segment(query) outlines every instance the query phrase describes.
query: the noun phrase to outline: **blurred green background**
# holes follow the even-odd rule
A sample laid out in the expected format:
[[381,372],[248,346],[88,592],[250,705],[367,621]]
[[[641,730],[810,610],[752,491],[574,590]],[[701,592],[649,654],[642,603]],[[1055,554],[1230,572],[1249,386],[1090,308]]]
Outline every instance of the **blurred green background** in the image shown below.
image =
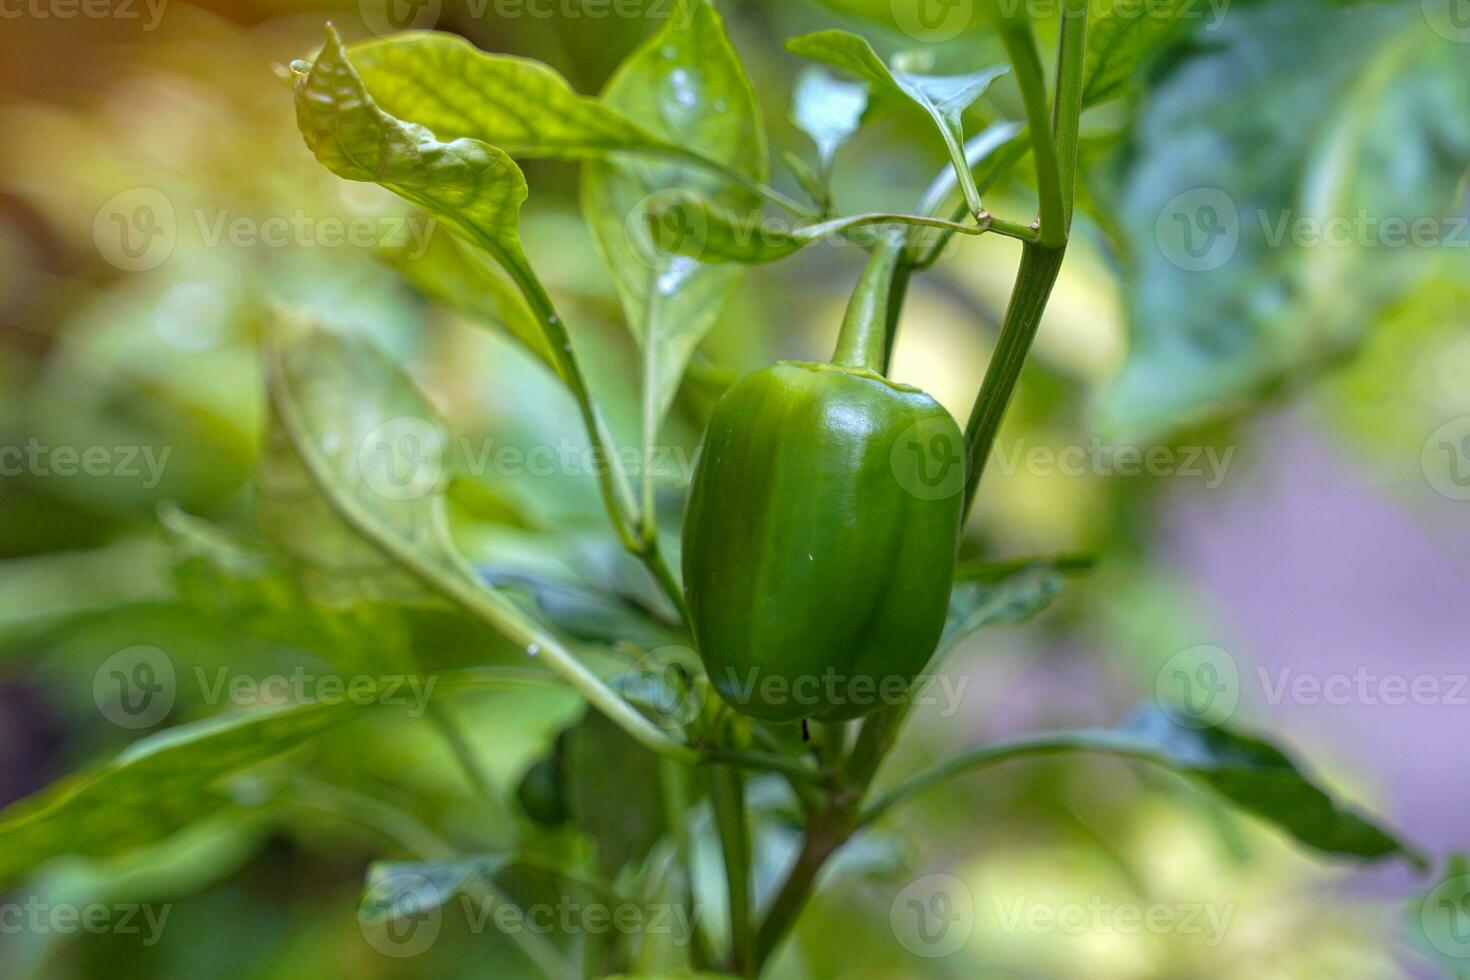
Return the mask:
[[[1241,727],[1271,729],[1310,758],[1325,780],[1441,857],[1467,843],[1465,607],[1470,571],[1470,243],[1464,186],[1470,155],[1470,20],[1462,3],[1280,1],[1191,6],[1164,50],[1084,122],[1084,185],[1074,242],[968,529],[967,554],[994,558],[1085,552],[1099,559],[1037,623],[979,634],[953,665],[969,685],[959,712],[918,711],[888,777],[978,741],[1029,729],[1111,723],[1220,649]],[[263,413],[258,327],[270,303],[298,303],[369,332],[411,370],[461,437],[478,447],[583,445],[573,403],[523,350],[422,297],[379,254],[396,233],[434,232],[386,192],[330,176],[303,146],[280,66],[313,51],[329,18],[350,41],[389,28],[382,4],[253,2],[70,5],[33,0],[6,7],[0,38],[0,678],[0,802],[11,802],[157,728],[217,711],[186,684],[169,717],[141,731],[112,723],[93,682],[108,657],[140,645],[163,650],[178,672],[264,676],[323,666],[308,644],[253,628],[249,612],[178,571],[178,510],[256,540],[251,504]],[[1321,863],[1171,779],[1112,762],[1036,762],[949,784],[862,840],[837,867],[771,975],[785,977],[1378,978],[1455,975],[1416,935],[1424,880]],[[149,903],[171,909],[160,934],[0,928],[0,977],[469,977],[530,975],[514,943],[450,917],[432,951],[405,961],[365,943],[355,915],[368,862],[389,853],[353,800],[263,795],[146,851],[108,862],[53,861],[0,902]],[[455,702],[507,806],[478,804],[431,725],[385,711],[330,734],[273,768],[401,807],[441,834],[501,846],[527,832],[512,803],[521,773],[581,711],[567,694],[482,694]],[[457,540],[476,564],[567,591],[537,595],[596,654],[611,614],[588,595],[646,587],[607,531],[592,477],[488,470],[472,473],[455,494]],[[530,161],[523,235],[623,444],[637,445],[637,352],[578,208],[575,165]],[[918,47],[940,73],[1001,62],[1000,46],[967,23],[943,40],[912,30],[916,11],[902,0],[723,2],[719,5],[761,100],[773,148],[812,158],[813,146],[787,119],[799,62],[780,49],[784,37],[830,25],[862,31],[884,55]],[[1014,242],[989,236],[957,242],[910,290],[893,375],[924,387],[962,419],[978,387],[1019,254]],[[668,5],[568,1],[446,0],[397,10],[493,50],[543,59],[593,94]],[[862,260],[857,248],[825,245],[751,272],[703,351],[710,362],[746,371],[781,356],[825,356]],[[877,99],[833,175],[841,211],[908,210],[945,157],[921,115]],[[903,889],[934,871],[957,876],[974,896],[974,930],[954,956],[918,959],[889,924]],[[442,610],[364,621],[362,644],[410,650],[436,668],[511,659],[496,639]],[[1230,910],[1223,932],[1015,926],[1012,910],[1100,905]],[[692,455],[711,395],[687,384],[661,439]],[[986,200],[994,212],[1025,219],[1035,210],[1025,163]],[[774,820],[758,843],[758,890],[772,881],[795,836]],[[975,121],[1021,117],[1018,91],[1006,78],[972,112]],[[1389,678],[1432,680],[1436,693],[1396,700],[1384,691]],[[673,532],[685,489],[675,473],[661,497]],[[1430,221],[1422,242],[1394,242],[1392,222]],[[370,229],[358,242],[334,238],[333,227]],[[800,193],[776,159],[776,184]]]

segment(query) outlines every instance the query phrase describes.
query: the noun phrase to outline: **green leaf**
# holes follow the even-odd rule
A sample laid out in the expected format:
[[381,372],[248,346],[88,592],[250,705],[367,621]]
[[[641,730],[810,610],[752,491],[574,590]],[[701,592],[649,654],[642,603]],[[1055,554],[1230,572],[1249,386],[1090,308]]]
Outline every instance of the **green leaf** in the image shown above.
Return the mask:
[[1123,95],[1139,66],[1170,43],[1175,33],[1191,18],[1199,16],[1200,6],[1196,0],[1111,0],[1090,13],[1084,65],[1083,108]]
[[[734,214],[759,214],[760,199],[751,192],[684,163],[643,158],[591,162],[583,169],[582,208],[613,279],[628,322],[649,355],[645,360],[645,426],[657,424],[668,411],[693,352],[719,319],[743,274],[739,268],[704,266],[689,258],[660,252],[650,240],[643,202],[661,190],[677,186],[698,193],[718,209]],[[711,2],[697,0],[689,5],[689,16],[673,18],[620,66],[601,96],[606,104],[644,121],[659,137],[763,182],[766,176],[766,136],[755,95]]]
[[[557,71],[535,60],[483,52],[458,35],[426,31],[353,44],[351,58],[374,102],[389,115],[426,127],[445,140],[468,139],[488,143],[515,157],[584,158],[621,150],[647,149],[655,142],[648,132],[629,118],[595,98],[578,95]],[[333,58],[344,58],[339,45],[329,40],[327,49],[339,48]]]
[[302,314],[281,312],[268,326],[265,340],[270,420],[257,478],[256,517],[267,538],[286,556],[311,597],[340,606],[365,600],[424,601],[431,593],[420,579],[363,534],[365,527],[448,576],[464,576],[462,561],[448,539],[443,501],[446,437],[435,411],[399,370],[363,339],[319,326]]
[[377,925],[399,918],[410,917],[440,907],[473,883],[494,876],[510,862],[505,856],[478,855],[450,860],[411,862],[374,862],[368,869],[366,887],[359,909],[359,921],[366,925]]
[[981,96],[995,79],[1009,70],[1006,65],[958,76],[931,76],[891,70],[863,38],[842,30],[825,30],[790,39],[785,46],[794,54],[844,70],[872,84],[877,91],[914,102],[926,112],[939,130],[971,211],[978,214],[982,209],[980,197],[965,157],[962,117],[965,110]]
[[[1126,253],[1125,279],[1130,335],[1129,359],[1102,401],[1104,425],[1119,438],[1148,438],[1182,423],[1238,409],[1263,392],[1349,355],[1380,317],[1435,273],[1463,280],[1466,250],[1455,245],[1463,177],[1470,165],[1470,62],[1463,47],[1430,31],[1418,9],[1374,3],[1334,9],[1305,0],[1284,0],[1233,10],[1208,46],[1182,52],[1140,107],[1111,204]],[[1416,220],[1429,222],[1429,240],[1416,246],[1405,232]]]
[[333,607],[313,601],[297,578],[271,556],[231,537],[222,529],[168,504],[160,507],[159,518],[173,545],[173,573],[179,601],[228,630],[312,653],[344,671],[408,665],[409,641],[405,624],[392,604],[381,602],[363,602]]
[[1091,566],[1090,559],[1070,557],[1014,560],[1005,562],[963,563],[957,570],[955,587],[951,597],[949,617],[941,645],[942,650],[951,649],[986,625],[1023,623],[1047,608],[1064,586],[1066,574],[1085,570]]
[[973,235],[984,233],[985,225],[963,225],[941,219],[922,216],[883,213],[846,216],[790,229],[766,225],[757,221],[740,220],[688,189],[671,188],[658,193],[648,200],[649,227],[654,241],[661,250],[690,257],[704,263],[731,262],[746,264],[762,264],[786,258],[802,248],[826,238],[870,226],[915,229],[931,228]]
[[1282,750],[1262,739],[1219,727],[1193,728],[1179,724],[1157,704],[1147,706],[1115,731],[1079,735],[1080,747],[1113,752],[1147,760],[1203,783],[1238,807],[1281,828],[1304,845],[1326,853],[1369,860],[1404,857],[1422,866],[1424,859],[1414,848],[1352,810],[1344,807],[1307,777]]
[[[377,107],[348,58],[336,33],[329,28],[328,41],[309,71],[295,74],[297,125],[319,162],[344,179],[378,183],[453,227],[492,256],[523,290],[541,291],[522,249],[518,232],[519,210],[528,195],[523,173],[503,150],[475,138],[463,137],[442,143],[429,128],[417,123],[406,123]],[[555,325],[542,324],[542,332]]]
[[630,598],[594,589],[580,583],[556,578],[526,570],[480,567],[479,572],[488,585],[504,591],[521,591],[528,595],[543,618],[561,633],[574,639],[604,644],[631,643],[638,647],[649,648],[678,642],[680,635],[678,627],[662,620],[651,610]]
[[[93,858],[110,856],[157,841],[191,823],[233,804],[235,797],[225,778],[293,749],[318,735],[366,714],[380,698],[383,703],[409,696],[397,677],[384,683],[354,688],[352,696],[221,715],[159,733],[136,742],[110,762],[64,779],[0,812],[0,881],[7,880],[63,853]],[[463,691],[547,683],[528,671],[486,668],[417,679],[421,696],[438,698]]]
[[828,168],[839,147],[857,132],[868,103],[867,89],[864,85],[840,81],[817,67],[808,67],[799,74],[793,94],[792,122],[814,140],[824,170]]
[[444,501],[444,437],[438,416],[400,370],[363,339],[319,326],[303,315],[280,313],[266,329],[267,388],[279,447],[274,452],[280,464],[292,463],[290,495],[270,498],[278,530],[288,529],[302,563],[316,569],[317,584],[357,598],[389,587],[446,598],[546,665],[577,692],[645,744],[671,756],[692,759],[694,752],[664,735],[606,686],[559,641],[506,597],[484,586],[448,538]]
[[960,774],[1021,759],[1080,752],[1110,755],[1163,767],[1201,784],[1239,808],[1276,826],[1304,845],[1324,853],[1370,861],[1404,857],[1423,869],[1427,862],[1417,850],[1367,818],[1338,802],[1306,775],[1281,749],[1262,739],[1219,727],[1194,727],[1178,723],[1162,706],[1150,703],[1118,728],[1038,733],[982,747],[960,755],[888,793],[864,812],[863,823],[872,821],[906,798]]
[[165,601],[171,598],[167,550],[154,540],[132,540],[88,551],[60,552],[0,561],[0,641],[7,644],[85,615],[122,606]]
[[595,711],[588,711],[581,722],[566,731],[564,744],[567,803],[571,821],[597,843],[599,868],[610,878],[630,862],[641,860],[661,837],[664,825],[663,789],[659,774],[660,760]]
[[562,368],[539,319],[528,306],[515,284],[482,252],[452,235],[432,235],[421,255],[411,255],[406,249],[386,254],[385,259],[423,294],[475,322],[506,332],[545,364],[553,373],[563,376]]

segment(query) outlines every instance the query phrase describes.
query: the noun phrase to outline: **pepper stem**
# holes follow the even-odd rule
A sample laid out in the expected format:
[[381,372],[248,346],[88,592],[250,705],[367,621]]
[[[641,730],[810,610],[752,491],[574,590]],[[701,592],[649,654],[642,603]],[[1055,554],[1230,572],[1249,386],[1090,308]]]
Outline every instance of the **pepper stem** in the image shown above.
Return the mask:
[[902,234],[889,234],[882,239],[874,250],[850,299],[832,359],[833,364],[843,367],[861,368],[882,374],[886,367],[888,340],[889,296],[895,269],[903,258],[904,240]]

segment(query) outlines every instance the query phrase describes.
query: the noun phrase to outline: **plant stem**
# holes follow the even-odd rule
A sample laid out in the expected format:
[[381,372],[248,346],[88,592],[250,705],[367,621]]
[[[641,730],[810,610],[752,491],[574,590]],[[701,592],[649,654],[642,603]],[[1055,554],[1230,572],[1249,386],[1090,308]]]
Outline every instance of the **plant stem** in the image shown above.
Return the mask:
[[730,909],[731,946],[729,960],[731,972],[743,976],[755,968],[757,954],[751,920],[750,879],[750,848],[746,816],[742,777],[736,768],[716,765],[710,769],[711,798],[716,819],[724,861]]
[[998,340],[966,428],[967,463],[964,513],[968,514],[974,500],[981,476],[1062,263],[1064,247],[1053,248],[1038,244],[1026,244],[1023,249],[1019,272]]
[[566,382],[578,404],[586,432],[603,464],[598,468],[599,486],[610,522],[625,548],[641,560],[679,613],[687,628],[688,618],[681,591],[663,562],[656,545],[656,529],[646,528],[626,475],[619,467],[610,435],[597,407],[575,354],[564,323],[556,312],[549,296],[524,257],[507,256],[498,243],[483,238],[480,243],[502,259],[500,263],[516,284],[547,332],[548,341]]
[[849,301],[832,361],[839,366],[864,369],[881,374],[885,366],[889,323],[891,286],[895,271],[901,263],[904,249],[903,235],[886,235],[875,248]]
[[912,277],[913,267],[909,261],[905,250],[902,259],[893,268],[889,289],[885,329],[886,336],[881,373],[886,376],[890,368],[901,320],[902,308],[906,299],[908,287]]
[[757,971],[768,961],[797,921],[813,893],[817,876],[830,858],[852,835],[851,820],[843,808],[834,808],[816,814],[808,821],[801,848],[781,888],[765,913],[758,933],[755,951]]
[[822,216],[819,212],[785,195],[771,186],[752,178],[730,166],[709,158],[690,148],[674,144],[666,144],[660,148],[670,156],[683,160],[734,183],[794,215],[810,220],[819,220]]
[[1022,97],[1033,147],[1040,208],[1040,241],[1050,247],[1058,247],[1066,241],[1066,222],[1062,184],[1056,148],[1047,103],[1046,85],[1034,34],[1029,19],[1024,16],[1003,17],[1000,24],[1001,38],[1014,69]]
[[[1005,150],[993,160],[984,177],[977,180],[977,186],[983,195],[1017,162],[1030,150],[1029,137],[1022,135],[1015,138]],[[922,270],[932,265],[952,237],[952,233],[946,229],[941,229],[928,250],[912,260],[914,268]],[[955,222],[969,215],[967,206],[962,201],[953,212]],[[945,173],[953,172],[951,167]]]
[[1057,80],[1052,123],[1055,134],[1064,227],[1069,234],[1072,218],[1076,179],[1088,10],[1087,0],[1067,0],[1063,4],[1058,54]]
[[1156,748],[1107,743],[1106,739],[1112,734],[1082,731],[1039,734],[974,749],[904,783],[885,794],[863,811],[857,822],[858,827],[867,826],[885,814],[888,810],[943,781],[966,772],[987,768],[1022,758],[1035,758],[1075,752],[1086,752],[1164,765]]
[[489,807],[498,808],[501,804],[496,798],[492,785],[461,726],[449,707],[443,704],[431,703],[428,714],[454,755],[467,780],[478,798]]

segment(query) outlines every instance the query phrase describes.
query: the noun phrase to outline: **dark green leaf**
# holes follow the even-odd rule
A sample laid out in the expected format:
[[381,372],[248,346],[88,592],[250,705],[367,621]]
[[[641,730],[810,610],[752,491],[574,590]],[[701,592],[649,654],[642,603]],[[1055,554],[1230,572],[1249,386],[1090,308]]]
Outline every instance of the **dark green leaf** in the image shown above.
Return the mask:
[[566,636],[585,641],[610,644],[625,642],[646,648],[676,642],[679,635],[676,627],[660,620],[657,614],[632,599],[596,590],[581,584],[520,570],[484,567],[478,570],[486,583],[500,590],[522,591],[529,595],[542,617]]
[[[153,842],[232,803],[230,794],[220,784],[225,777],[285,752],[365,712],[374,694],[363,689],[363,696],[305,703],[225,715],[169,730],[141,740],[108,763],[56,783],[0,813],[0,880],[5,880],[61,854],[105,857]],[[435,696],[463,687],[465,682],[442,679],[430,689]]]
[[598,844],[598,861],[605,875],[612,877],[627,863],[642,859],[663,833],[662,787],[658,770],[660,760],[599,713],[588,710],[582,721],[565,734],[565,770],[567,802],[571,820]]
[[[1207,46],[1181,53],[1140,107],[1115,199],[1116,222],[1127,249],[1126,281],[1131,345],[1128,360],[1103,402],[1104,420],[1119,437],[1144,438],[1194,418],[1237,408],[1260,389],[1296,378],[1351,351],[1384,311],[1439,268],[1457,277],[1466,249],[1453,247],[1461,180],[1470,164],[1470,62],[1463,47],[1434,33],[1414,6],[1361,4],[1338,10],[1307,0],[1281,0],[1233,10]],[[1406,234],[1414,221],[1428,222],[1428,240],[1416,246]]]
[[1204,12],[1204,5],[1195,0],[1111,0],[1090,14],[1084,68],[1083,107],[1109,100],[1123,93],[1139,66],[1169,43],[1176,31],[1192,23]]
[[1144,758],[1203,783],[1240,808],[1280,827],[1306,846],[1331,854],[1373,860],[1402,856],[1422,865],[1423,857],[1405,842],[1352,810],[1344,807],[1308,778],[1286,754],[1267,741],[1219,727],[1195,728],[1177,724],[1163,708],[1151,704],[1115,731],[1095,734],[1095,748]]

